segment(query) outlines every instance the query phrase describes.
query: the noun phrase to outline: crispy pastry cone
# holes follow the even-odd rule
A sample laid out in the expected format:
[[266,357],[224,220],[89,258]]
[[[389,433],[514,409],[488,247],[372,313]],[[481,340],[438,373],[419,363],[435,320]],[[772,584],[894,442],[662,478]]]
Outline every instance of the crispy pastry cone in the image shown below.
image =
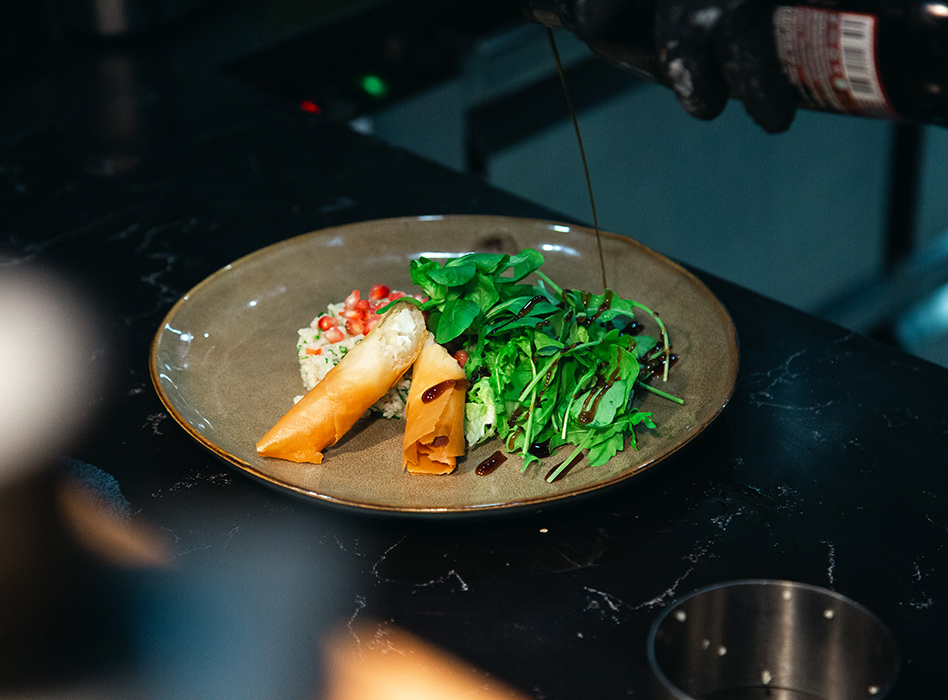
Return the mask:
[[270,429],[256,444],[259,455],[297,462],[322,463],[323,449],[336,443],[389,388],[399,381],[417,357],[427,336],[423,314],[412,304],[404,302],[392,307],[361,342],[354,346],[332,370]]
[[463,425],[466,385],[465,373],[458,363],[429,333],[427,341],[412,369],[412,379],[406,404],[406,428],[403,440],[403,465],[410,473],[447,474],[455,470],[455,458],[464,454],[465,442]]

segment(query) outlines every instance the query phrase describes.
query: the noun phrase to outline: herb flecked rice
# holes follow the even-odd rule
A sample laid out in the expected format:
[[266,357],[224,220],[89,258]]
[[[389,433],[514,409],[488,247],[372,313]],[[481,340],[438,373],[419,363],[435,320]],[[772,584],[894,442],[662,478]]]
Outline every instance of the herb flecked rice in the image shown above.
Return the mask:
[[[310,390],[325,377],[331,368],[337,364],[347,352],[366,336],[361,333],[350,334],[346,329],[346,319],[343,315],[344,302],[328,305],[326,313],[318,315],[307,328],[300,329],[297,345],[297,354],[300,367],[300,372],[306,391]],[[394,386],[371,408],[372,412],[387,418],[404,418],[405,403],[410,385],[410,381],[407,375]],[[326,333],[318,327],[319,318],[329,315],[338,322],[337,328],[343,334],[343,339],[337,342],[330,342],[326,337]],[[303,396],[297,396],[296,402]]]

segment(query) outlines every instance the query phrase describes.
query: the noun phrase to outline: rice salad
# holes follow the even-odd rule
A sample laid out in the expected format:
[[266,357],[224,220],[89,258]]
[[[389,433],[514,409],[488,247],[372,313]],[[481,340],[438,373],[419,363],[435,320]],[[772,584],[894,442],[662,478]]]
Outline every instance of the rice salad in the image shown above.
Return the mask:
[[[393,301],[408,295],[399,291],[393,291],[387,286],[378,283],[371,288],[367,298],[363,299],[359,290],[355,290],[342,302],[328,304],[326,312],[317,315],[308,327],[300,329],[298,333],[297,352],[301,375],[306,391],[310,390],[324,378],[349,350],[362,340],[380,318],[376,311]],[[386,418],[404,418],[410,380],[407,374],[372,407],[371,411]],[[420,300],[425,300],[422,295],[413,295]],[[294,401],[299,401],[303,396],[297,396]]]

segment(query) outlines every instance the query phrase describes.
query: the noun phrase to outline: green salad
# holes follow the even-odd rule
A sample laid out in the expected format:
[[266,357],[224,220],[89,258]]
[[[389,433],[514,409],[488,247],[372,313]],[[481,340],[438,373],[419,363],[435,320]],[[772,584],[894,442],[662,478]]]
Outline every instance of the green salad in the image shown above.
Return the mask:
[[[651,413],[635,406],[636,390],[651,391],[679,404],[684,402],[644,382],[657,373],[666,378],[672,360],[666,328],[656,313],[636,301],[621,299],[610,290],[598,295],[560,287],[540,270],[545,259],[537,250],[527,249],[515,255],[474,253],[447,260],[443,265],[424,257],[411,261],[410,276],[429,299],[408,299],[427,313],[428,326],[439,343],[461,353],[468,382],[465,416],[465,434],[469,447],[497,435],[508,452],[523,455],[523,470],[563,445],[574,445],[574,450],[546,479],[551,482],[585,450],[591,466],[603,465],[624,448],[627,437],[635,450],[635,427],[656,428]],[[654,319],[659,338],[640,333],[642,326],[634,317],[637,310]],[[535,284],[524,281],[535,274]]]

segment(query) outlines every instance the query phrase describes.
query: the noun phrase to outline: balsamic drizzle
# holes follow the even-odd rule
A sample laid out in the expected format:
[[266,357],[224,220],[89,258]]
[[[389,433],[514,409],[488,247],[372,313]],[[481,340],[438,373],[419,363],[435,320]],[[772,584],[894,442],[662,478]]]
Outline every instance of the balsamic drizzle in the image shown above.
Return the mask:
[[606,291],[607,285],[606,275],[600,230],[589,170],[577,117],[567,82],[564,68],[558,50],[552,28],[548,26],[546,28],[551,48],[563,89],[570,115],[572,120],[578,143],[591,205],[601,269],[603,290]]
[[[558,50],[552,28],[547,26],[547,34],[578,143],[591,207],[600,265],[604,298],[594,314],[588,313],[576,320],[585,325],[592,324],[611,308],[614,295],[608,288],[601,234],[588,164],[575,108],[573,104],[564,69]],[[586,398],[578,417],[579,423],[588,424],[593,420],[601,400],[617,380],[619,371],[618,366],[609,378],[602,376],[600,367],[595,385]],[[666,352],[658,357],[650,358],[651,362],[642,366],[644,378],[651,376],[657,371],[673,364],[679,358]],[[507,459],[501,451],[497,451],[476,467],[475,472],[480,477],[491,473]],[[562,462],[551,469],[546,476],[546,481],[557,481],[563,478],[582,457],[582,452],[567,462]],[[525,410],[532,410],[539,404],[540,398],[551,382],[555,364],[548,369],[543,386],[529,408],[519,407],[508,419],[508,424],[512,427],[517,416]],[[527,450],[533,456],[541,458],[550,456],[549,442],[533,443]],[[538,295],[527,301],[513,320],[521,319],[529,313],[533,306],[545,298]],[[643,326],[638,320],[630,320],[623,332],[631,336],[641,333]],[[506,447],[510,452],[522,429],[518,429],[509,434]],[[583,306],[588,308],[592,295],[584,290],[580,295]],[[570,309],[565,320],[571,320],[573,313]],[[630,352],[634,347],[635,340],[630,338]]]
[[507,457],[499,449],[478,465],[475,470],[475,474],[479,476],[485,476],[490,474],[495,471],[498,467],[506,461]]
[[423,403],[429,403],[435,400],[445,392],[453,388],[456,384],[456,380],[446,380],[427,389],[423,394],[421,399]]

